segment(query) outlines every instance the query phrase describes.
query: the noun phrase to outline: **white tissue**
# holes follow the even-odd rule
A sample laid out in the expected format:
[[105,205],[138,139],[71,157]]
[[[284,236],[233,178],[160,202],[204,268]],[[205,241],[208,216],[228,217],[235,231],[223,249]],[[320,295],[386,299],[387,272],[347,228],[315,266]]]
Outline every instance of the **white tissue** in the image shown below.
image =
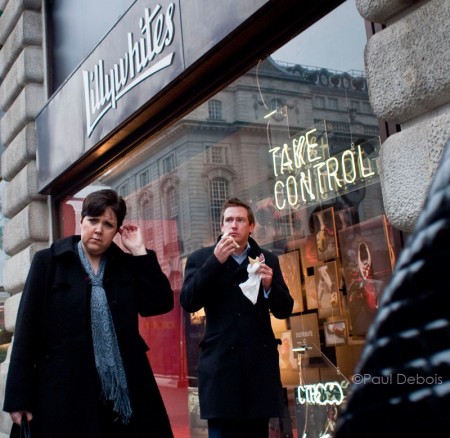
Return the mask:
[[244,295],[254,304],[257,302],[261,279],[261,275],[255,273],[261,265],[257,262],[252,265],[250,264],[246,267],[249,275],[248,280],[243,283],[239,285]]

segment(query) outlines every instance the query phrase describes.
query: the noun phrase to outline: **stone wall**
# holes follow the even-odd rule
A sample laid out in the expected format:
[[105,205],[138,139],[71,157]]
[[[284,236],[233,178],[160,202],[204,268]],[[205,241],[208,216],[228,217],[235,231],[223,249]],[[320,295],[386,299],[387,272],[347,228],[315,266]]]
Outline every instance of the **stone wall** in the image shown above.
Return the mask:
[[[46,101],[44,81],[43,24],[41,9],[42,0],[0,0],[0,8],[3,12],[0,18],[0,109],[5,114],[0,119],[0,142],[5,149],[1,157],[1,177],[7,183],[3,195],[3,215],[9,220],[4,230],[4,250],[9,257],[4,268],[4,288],[11,296],[5,303],[5,322],[7,330],[13,332],[22,289],[26,278],[32,257],[37,250],[48,246],[49,236],[49,215],[46,197],[37,194],[35,117]],[[5,379],[8,366],[9,351],[7,358],[0,366],[0,401],[3,405]],[[8,436],[11,424],[8,414],[0,412],[0,437]]]
[[365,61],[370,100],[376,114],[379,118],[401,125],[401,132],[389,137],[382,146],[380,161],[382,186],[386,213],[393,226],[406,231],[411,231],[422,208],[432,176],[440,160],[445,145],[450,136],[450,2],[446,0],[415,1],[411,0],[356,0],[357,7],[361,15],[369,21],[387,24],[385,28],[371,37],[366,46]]

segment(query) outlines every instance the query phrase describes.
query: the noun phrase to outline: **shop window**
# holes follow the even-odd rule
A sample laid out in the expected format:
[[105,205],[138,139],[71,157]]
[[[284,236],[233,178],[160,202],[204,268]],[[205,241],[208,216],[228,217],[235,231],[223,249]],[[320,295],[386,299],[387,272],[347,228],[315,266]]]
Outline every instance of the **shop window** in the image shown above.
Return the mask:
[[[280,342],[279,352],[281,376],[287,405],[285,421],[277,423],[279,436],[317,437],[332,433],[380,297],[401,248],[399,234],[389,223],[384,212],[378,163],[380,144],[377,134],[378,121],[371,110],[365,80],[363,55],[366,38],[364,24],[353,1],[346,1],[337,9],[236,79],[226,88],[227,106],[243,110],[248,119],[244,125],[238,111],[230,113],[230,120],[223,120],[222,103],[218,93],[207,102],[208,118],[200,120],[196,108],[165,128],[159,137],[151,136],[115,166],[115,172],[102,176],[102,183],[125,193],[127,202],[132,206],[141,198],[141,208],[130,208],[133,218],[152,222],[152,244],[174,290],[179,288],[185,260],[194,250],[215,244],[220,232],[220,213],[223,202],[232,195],[251,203],[257,221],[253,236],[260,246],[277,255],[295,304],[293,314],[285,320],[273,320],[273,329]],[[197,368],[199,345],[204,333],[204,312],[184,316],[176,299],[175,310],[150,322],[140,321],[141,329],[151,346],[149,358],[158,380],[177,438],[187,436],[206,437],[205,423],[199,417]],[[283,118],[279,121],[262,116],[283,107]],[[137,181],[140,187],[123,189],[123,181]],[[148,181],[141,178],[143,168],[153,169]],[[131,164],[130,154],[140,156],[135,169]],[[183,416],[175,408],[183,405]]]
[[222,108],[222,103],[221,101],[216,99],[211,99],[213,100],[208,101],[208,115],[210,120],[221,120],[223,119]]

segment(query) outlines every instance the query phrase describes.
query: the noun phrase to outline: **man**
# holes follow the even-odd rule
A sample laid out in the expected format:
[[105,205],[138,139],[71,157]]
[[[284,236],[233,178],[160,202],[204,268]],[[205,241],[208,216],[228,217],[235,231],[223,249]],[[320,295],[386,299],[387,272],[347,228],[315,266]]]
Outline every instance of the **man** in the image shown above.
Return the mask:
[[[205,336],[200,345],[201,349],[198,370],[201,418],[208,419],[209,438],[237,438],[242,437],[267,438],[269,418],[283,417],[283,405],[277,345],[271,326],[270,312],[278,319],[285,319],[292,313],[293,302],[283,278],[277,257],[268,251],[262,250],[250,236],[255,226],[254,214],[249,206],[236,198],[227,201],[222,208],[221,219],[222,235],[214,246],[198,250],[189,257],[186,264],[185,279],[181,293],[181,304],[186,311],[194,312],[204,307],[206,316]],[[252,261],[250,275],[246,269]],[[244,283],[249,286],[249,291],[245,289]],[[242,287],[248,292],[245,296]]]

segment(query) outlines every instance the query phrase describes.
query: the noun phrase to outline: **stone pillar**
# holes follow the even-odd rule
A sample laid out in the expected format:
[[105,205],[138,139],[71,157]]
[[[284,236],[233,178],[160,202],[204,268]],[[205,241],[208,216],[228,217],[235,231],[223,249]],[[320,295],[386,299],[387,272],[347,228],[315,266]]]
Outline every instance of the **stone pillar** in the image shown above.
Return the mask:
[[[4,290],[12,296],[5,301],[5,323],[8,331],[14,332],[15,322],[22,289],[27,275],[31,260],[36,251],[48,246],[49,238],[49,212],[46,198],[37,192],[35,117],[47,99],[44,84],[43,26],[41,10],[42,0],[0,0],[0,8],[3,12],[0,18],[0,143],[5,147],[1,159],[1,177],[7,184],[3,193],[2,212],[8,222],[4,230],[4,250],[9,257],[4,266]],[[10,346],[6,360],[0,364],[0,402],[3,406],[4,388],[9,362]],[[0,438],[9,436],[11,422],[8,414],[0,412]]]
[[446,0],[356,0],[358,12],[369,21],[386,24],[386,28],[371,37],[366,45],[365,62],[370,101],[378,118],[401,125],[401,132],[389,137],[382,145],[380,159],[382,188],[386,213],[393,226],[405,231],[411,231],[422,208],[432,177],[441,157],[445,145],[450,136],[450,2]]

